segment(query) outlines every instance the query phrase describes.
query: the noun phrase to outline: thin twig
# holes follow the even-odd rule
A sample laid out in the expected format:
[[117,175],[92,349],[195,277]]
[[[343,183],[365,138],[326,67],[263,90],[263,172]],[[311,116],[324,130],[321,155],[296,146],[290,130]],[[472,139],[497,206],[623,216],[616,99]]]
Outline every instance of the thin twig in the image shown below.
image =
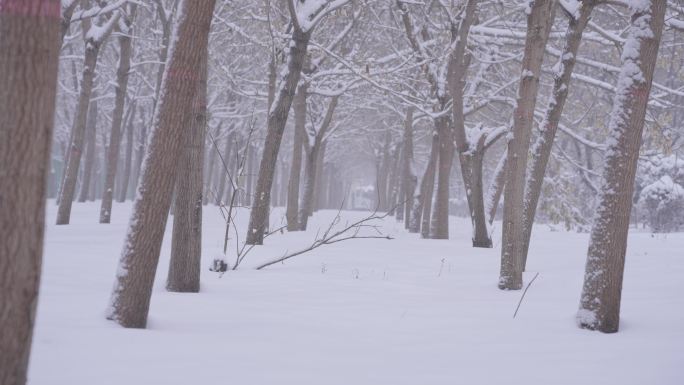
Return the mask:
[[531,285],[539,275],[538,271],[533,278],[528,284],[525,289],[519,301],[513,316],[513,318],[515,318],[517,314],[522,302],[524,298],[526,293]]

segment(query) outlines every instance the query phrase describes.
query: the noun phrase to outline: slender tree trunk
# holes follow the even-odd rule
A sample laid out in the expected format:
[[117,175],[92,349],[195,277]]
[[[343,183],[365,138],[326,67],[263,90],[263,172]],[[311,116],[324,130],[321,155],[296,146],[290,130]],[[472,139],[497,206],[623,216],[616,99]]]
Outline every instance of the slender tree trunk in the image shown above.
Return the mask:
[[577,319],[580,327],[608,333],[618,332],[621,295],[629,223],[637,164],[642,138],[643,127],[663,25],[667,0],[646,0],[632,6],[631,26],[622,57],[622,69],[619,76],[609,127],[610,134],[603,173],[603,184],[589,245],[584,282]]
[[128,17],[123,21],[127,26],[119,38],[119,62],[117,72],[117,84],[115,90],[115,105],[112,114],[112,125],[111,129],[109,150],[107,154],[107,164],[103,195],[100,212],[100,223],[110,223],[115,180],[119,161],[119,157],[121,137],[121,130],[123,118],[125,100],[127,92],[132,47],[131,36],[132,29],[130,27],[134,19],[137,5],[132,4],[128,11]]
[[84,168],[82,178],[80,193],[78,198],[78,202],[85,202],[88,198],[92,190],[93,175],[95,170],[96,154],[96,146],[98,105],[97,100],[93,100],[90,104],[87,117],[85,137],[86,135],[86,150],[84,160]]
[[463,95],[467,71],[470,63],[470,56],[466,54],[466,47],[470,28],[476,18],[477,0],[468,0],[460,25],[452,25],[452,40],[457,41],[451,55],[449,66],[448,82],[450,94],[452,98],[452,115],[454,139],[459,157],[459,162],[470,215],[473,228],[472,242],[474,247],[491,247],[491,243],[485,222],[482,185],[482,153],[477,153],[478,145],[469,141],[465,128],[465,117],[463,103]]
[[332,120],[333,115],[337,105],[338,97],[333,97],[330,102],[327,109],[326,114],[321,125],[318,129],[312,143],[310,143],[306,152],[305,174],[304,188],[299,206],[299,222],[300,230],[304,231],[307,229],[308,217],[312,215],[315,199],[314,194],[317,176],[317,163],[322,154],[323,141],[328,128]]
[[217,147],[215,146],[213,141],[217,138],[220,133],[220,125],[217,125],[212,136],[207,148],[208,155],[206,176],[205,181],[205,187],[203,197],[203,205],[208,204],[208,200],[213,188],[215,184],[215,180],[214,169],[216,163],[217,151]]
[[321,205],[322,194],[321,192],[324,181],[324,175],[323,171],[325,160],[325,155],[327,147],[327,141],[322,141],[320,150],[316,160],[316,181],[314,187],[313,199],[311,211],[308,216],[310,216],[316,211],[318,210]]
[[297,93],[295,96],[292,107],[294,110],[294,138],[292,142],[292,163],[290,167],[290,179],[287,190],[287,209],[285,213],[287,220],[287,231],[299,231],[299,192],[300,178],[302,167],[302,151],[304,147],[304,141],[306,133],[306,84],[302,84],[297,89]]
[[253,195],[253,179],[254,171],[255,155],[255,151],[252,144],[250,142],[246,147],[245,151],[247,152],[245,157],[246,161],[245,191],[244,200],[244,205],[247,206],[251,204]]
[[176,191],[171,254],[167,283],[166,287],[168,291],[177,292],[198,292],[200,288],[200,281],[202,222],[203,167],[207,105],[207,61],[208,57],[207,46],[208,42],[202,42],[202,47],[199,80],[197,85],[198,89],[193,101],[191,118],[188,129],[184,133],[184,147],[181,151],[178,170],[176,177]]
[[298,84],[307,50],[310,34],[294,27],[288,54],[288,67],[284,76],[274,104],[269,110],[268,129],[264,145],[257,182],[254,201],[252,207],[246,240],[246,244],[262,244],[264,235],[266,221],[270,208],[270,192],[273,181],[273,176],[283,133],[295,91]]
[[[412,207],[411,221],[409,228],[409,232],[413,233],[417,233],[421,231],[423,220],[424,208],[427,201],[428,193],[432,194],[430,186],[434,184],[435,167],[438,156],[438,138],[436,134],[433,134],[429,159],[425,170],[422,177],[418,194],[414,196]],[[427,235],[422,236],[426,237]]]
[[183,132],[191,115],[192,102],[197,91],[197,79],[201,70],[201,54],[206,48],[215,0],[199,1],[182,1],[172,53],[166,68],[161,93],[162,97],[156,109],[153,128],[142,171],[142,175],[131,221],[121,258],[107,318],[129,328],[145,328],[155,274],[173,191],[177,161],[182,148]]
[[454,153],[454,140],[453,129],[451,119],[444,117],[439,117],[436,122],[438,131],[439,143],[439,157],[437,165],[438,169],[437,191],[435,198],[432,227],[430,237],[434,239],[449,239],[449,228],[448,224],[449,212],[449,197],[450,179]]
[[72,130],[69,154],[64,176],[63,186],[60,192],[58,213],[56,223],[59,225],[69,223],[72,205],[77,183],[78,173],[84,143],[88,108],[91,97],[92,90],[99,49],[99,45],[87,43],[85,50],[85,56],[80,93]]
[[501,157],[494,171],[492,179],[485,198],[485,210],[488,216],[488,221],[490,227],[495,219],[496,214],[505,183],[507,153],[504,153]]
[[413,119],[414,107],[407,108],[405,122],[403,144],[403,181],[402,181],[404,192],[404,221],[406,230],[410,228],[411,218],[411,211],[413,199],[415,193],[417,181],[417,177],[414,170],[413,131]]
[[[219,183],[218,191],[216,192],[215,201],[215,205],[221,205],[222,201],[224,197],[224,193],[226,189],[226,183],[228,179],[227,170],[223,169],[223,167],[219,167],[217,171],[217,176]],[[231,132],[226,139],[224,146],[224,152],[222,158],[227,161],[229,165],[232,163],[233,153],[237,146],[234,145],[234,134]],[[233,178],[239,178],[239,175],[233,174]],[[231,185],[228,190],[232,189]]]
[[134,138],[135,124],[134,126],[136,111],[136,103],[134,102],[130,108],[132,108],[130,117],[128,123],[127,128],[126,151],[124,163],[124,171],[118,198],[117,202],[125,202],[128,191],[131,175],[133,151]]
[[55,105],[60,31],[60,2],[53,0],[39,0],[28,2],[21,0],[0,0],[0,379],[2,385],[24,385],[26,381],[41,272],[45,218],[45,201]]
[[568,95],[570,82],[583,32],[595,5],[595,0],[583,0],[579,9],[577,17],[571,15],[565,39],[565,46],[560,58],[560,68],[554,79],[554,84],[550,100],[543,120],[540,126],[540,133],[532,148],[532,164],[526,181],[523,219],[524,228],[523,249],[523,271],[526,265],[532,229],[546,169],[561,116]]
[[[142,163],[144,159],[146,151],[147,145],[147,126],[143,123],[141,129],[140,136],[136,152],[135,177],[133,178],[133,182],[130,186],[129,194],[133,199],[137,198],[135,196],[138,186],[140,182],[140,178],[142,171]],[[144,118],[140,120],[144,122]]]
[[439,136],[435,133],[433,136],[433,142],[431,150],[431,158],[428,167],[429,167],[424,177],[425,181],[425,191],[420,193],[423,197],[421,229],[421,234],[422,238],[430,238],[430,229],[431,221],[432,203],[434,190],[436,170],[440,153],[440,149]]
[[529,4],[531,8],[527,18],[527,35],[522,63],[522,71],[516,107],[514,111],[512,133],[512,137],[508,143],[508,158],[506,170],[506,180],[504,190],[503,234],[502,243],[500,276],[498,285],[500,289],[517,290],[522,287],[523,218],[523,206],[525,175],[532,127],[542,61],[548,37],[554,18],[555,0],[535,0]]
[[388,180],[390,167],[389,164],[390,160],[391,134],[390,128],[386,129],[383,151],[380,157],[380,161],[379,166],[376,166],[376,193],[378,201],[376,204],[378,211],[386,211],[389,209],[388,204]]

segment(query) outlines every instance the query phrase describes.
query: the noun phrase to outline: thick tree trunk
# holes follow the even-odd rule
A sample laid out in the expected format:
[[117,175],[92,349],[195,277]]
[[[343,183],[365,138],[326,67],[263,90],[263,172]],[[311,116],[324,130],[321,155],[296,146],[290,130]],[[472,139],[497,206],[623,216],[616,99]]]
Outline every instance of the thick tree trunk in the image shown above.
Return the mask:
[[554,17],[555,0],[535,0],[529,4],[531,8],[527,18],[527,34],[522,65],[522,71],[517,100],[513,118],[512,137],[508,143],[508,158],[506,170],[506,180],[504,190],[503,234],[502,243],[500,276],[498,285],[500,289],[517,290],[522,287],[523,217],[523,205],[525,177],[530,138],[544,52]]
[[589,245],[584,282],[577,319],[580,327],[608,333],[618,332],[621,295],[627,240],[635,177],[647,105],[663,27],[666,0],[645,0],[632,7],[632,21],[622,58],[622,69],[619,76],[609,127],[610,134],[603,173],[603,183]]
[[484,146],[485,136],[481,136],[481,140],[477,144],[472,154],[462,154],[461,159],[468,158],[470,171],[469,180],[470,178],[469,189],[467,192],[469,207],[473,229],[472,243],[473,247],[488,248],[492,248],[492,242],[486,220],[484,196],[483,175],[483,165],[485,150]]
[[257,182],[254,201],[252,207],[246,240],[246,244],[262,244],[264,235],[266,220],[270,210],[270,192],[273,181],[274,168],[276,164],[283,133],[296,88],[298,84],[307,50],[310,34],[294,27],[288,54],[288,66],[274,103],[269,110],[268,129],[264,144]]
[[171,256],[166,287],[168,291],[177,292],[198,292],[200,287],[202,223],[203,166],[207,109],[207,42],[202,42],[200,73],[197,92],[194,98],[191,117],[188,128],[184,132],[184,144],[179,161],[178,172],[176,176],[176,189]]
[[86,135],[86,148],[84,160],[84,166],[78,202],[85,202],[88,198],[92,191],[92,187],[93,175],[95,171],[96,153],[96,146],[98,105],[97,100],[92,100],[90,104],[88,112],[85,137]]
[[453,130],[451,119],[447,117],[441,117],[436,119],[439,141],[439,157],[437,165],[438,169],[437,177],[437,189],[434,206],[432,227],[430,233],[430,237],[434,239],[449,239],[449,228],[448,224],[449,212],[449,198],[450,178],[455,148]]
[[55,105],[60,31],[60,2],[55,0],[37,0],[30,2],[19,0],[0,0],[0,379],[0,385],[22,385],[26,383],[41,271],[45,217],[45,201]]
[[142,175],[132,217],[123,250],[112,295],[108,318],[125,327],[142,328],[146,326],[152,288],[173,191],[178,157],[182,150],[183,134],[191,115],[192,102],[196,93],[201,64],[201,54],[205,49],[213,12],[215,0],[194,1],[182,1],[176,29],[173,52],[166,67],[160,100],[155,112],[154,123],[142,171]]
[[126,150],[124,162],[124,171],[117,200],[119,202],[125,202],[129,188],[129,184],[131,176],[132,167],[133,149],[135,125],[134,126],[136,111],[136,103],[133,103],[130,108],[132,108],[127,127]]
[[112,122],[110,138],[110,143],[107,155],[107,165],[100,214],[100,223],[110,223],[115,180],[119,161],[119,157],[121,137],[121,130],[123,118],[125,101],[127,91],[132,47],[131,34],[132,30],[130,27],[134,19],[137,6],[133,3],[129,9],[128,16],[125,21],[127,26],[119,38],[119,62],[117,70],[117,84],[115,90],[115,102],[114,109],[112,113]]
[[543,120],[540,126],[540,134],[532,147],[532,162],[526,182],[523,219],[524,228],[523,249],[523,271],[526,266],[531,234],[544,177],[563,109],[568,95],[570,82],[583,32],[595,5],[595,0],[583,0],[579,9],[577,17],[571,15],[565,39],[565,47],[561,55],[559,72],[554,76],[554,84],[550,100]]

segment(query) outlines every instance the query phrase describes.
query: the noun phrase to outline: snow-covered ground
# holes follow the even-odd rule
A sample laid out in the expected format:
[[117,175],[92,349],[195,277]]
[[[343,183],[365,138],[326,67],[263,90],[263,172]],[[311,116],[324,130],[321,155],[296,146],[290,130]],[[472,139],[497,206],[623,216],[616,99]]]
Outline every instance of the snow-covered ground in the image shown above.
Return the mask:
[[[630,235],[624,286],[620,333],[609,335],[577,329],[574,322],[582,282],[588,235],[553,231],[539,225],[532,243],[526,282],[539,272],[514,320],[513,313],[522,293],[497,290],[500,232],[496,231],[494,250],[472,249],[469,244],[470,229],[465,219],[451,218],[451,241],[424,240],[407,232],[390,217],[382,225],[396,240],[353,240],[328,246],[257,272],[250,268],[255,262],[306,246],[335,213],[327,210],[316,214],[307,233],[276,234],[254,250],[240,270],[220,276],[207,270],[224,233],[221,217],[213,205],[205,210],[202,291],[197,294],[167,293],[164,288],[168,264],[171,222],[167,228],[147,330],[125,330],[104,318],[131,206],[114,204],[112,225],[97,224],[100,203],[74,204],[71,226],[53,226],[56,206],[49,201],[46,251],[37,321],[29,375],[31,385],[256,384],[368,385],[509,384],[639,384],[684,384],[684,233],[657,236],[639,231]],[[272,223],[279,222],[283,210],[274,210]],[[345,217],[360,218],[364,213],[344,212]],[[238,218],[244,226],[246,211]]]

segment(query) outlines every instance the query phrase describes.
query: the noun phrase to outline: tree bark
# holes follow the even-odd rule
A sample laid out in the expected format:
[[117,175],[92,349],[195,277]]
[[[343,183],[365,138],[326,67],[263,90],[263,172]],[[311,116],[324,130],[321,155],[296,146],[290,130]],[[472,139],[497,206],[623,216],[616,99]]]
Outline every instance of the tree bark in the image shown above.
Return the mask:
[[527,31],[518,96],[513,118],[512,137],[508,142],[506,176],[504,191],[503,231],[501,258],[501,271],[498,285],[500,289],[511,290],[519,290],[522,286],[523,206],[525,176],[534,111],[538,90],[542,61],[548,37],[554,18],[555,0],[535,0],[529,4],[531,8],[527,18]]
[[647,105],[663,27],[667,0],[647,0],[632,6],[631,26],[622,57],[622,69],[619,76],[609,127],[610,133],[602,179],[602,189],[589,244],[584,282],[577,319],[580,327],[608,333],[618,332],[621,295],[627,240],[635,177]]
[[[327,109],[326,114],[320,127],[316,130],[316,134],[312,143],[307,144],[306,153],[305,174],[304,188],[299,206],[299,222],[300,230],[303,231],[307,230],[308,218],[313,213],[314,201],[314,194],[317,176],[317,165],[321,152],[324,138],[333,116],[338,101],[338,97],[333,97],[330,102]],[[305,143],[307,143],[308,139],[305,139]]]
[[456,45],[451,57],[449,71],[449,87],[452,98],[452,116],[454,128],[454,138],[459,159],[473,231],[472,241],[473,247],[491,248],[492,244],[486,221],[484,206],[482,171],[482,165],[485,149],[483,143],[470,143],[465,128],[465,117],[463,105],[463,92],[465,85],[465,80],[470,61],[469,57],[465,52],[469,31],[476,18],[477,0],[468,0],[462,20],[458,27],[452,25],[452,39],[456,40]]
[[86,150],[84,160],[84,167],[78,200],[78,202],[85,202],[92,192],[92,187],[93,175],[95,171],[96,153],[98,104],[96,99],[90,102],[86,124],[86,141]]
[[178,173],[176,177],[176,191],[171,254],[166,289],[172,292],[199,292],[200,286],[202,224],[203,166],[206,122],[207,112],[207,63],[208,55],[207,48],[208,42],[201,42],[203,51],[199,53],[201,58],[198,87],[192,106],[192,114],[188,129],[184,130],[184,144],[179,161]]
[[[216,193],[215,200],[216,206],[221,205],[224,197],[224,193],[226,189],[226,183],[228,179],[227,171],[223,167],[219,167],[217,171],[217,177],[219,181],[219,187]],[[236,150],[237,145],[234,142],[234,132],[231,132],[227,137],[224,146],[224,152],[222,158],[226,161],[229,167],[233,163],[234,157],[232,153],[237,151]],[[240,176],[234,173],[233,176],[235,178],[239,178]],[[232,190],[232,186],[229,186],[229,190]]]
[[449,239],[449,228],[448,224],[449,212],[449,198],[450,178],[455,148],[454,143],[453,125],[450,118],[446,117],[440,117],[436,120],[439,142],[439,157],[437,165],[438,169],[437,178],[437,189],[434,206],[432,227],[430,233],[430,237],[434,239]]
[[131,28],[137,8],[137,4],[131,4],[124,22],[126,26],[119,38],[119,62],[117,72],[117,84],[115,90],[115,105],[112,114],[112,122],[109,149],[107,155],[107,166],[100,213],[100,223],[110,223],[115,180],[119,161],[119,157],[121,137],[121,130],[129,77],[131,53],[132,53]]
[[217,147],[214,142],[220,133],[220,125],[217,125],[212,136],[211,135],[211,140],[207,145],[208,155],[206,173],[205,172],[206,177],[204,182],[205,186],[203,197],[203,205],[208,204],[208,199],[211,193],[215,180],[214,169],[216,163]]
[[118,202],[124,202],[128,194],[129,186],[131,175],[133,152],[134,137],[135,125],[134,126],[136,111],[136,103],[134,102],[131,106],[131,114],[127,126],[126,151],[124,163],[124,172],[119,191]]
[[583,0],[579,9],[579,14],[576,19],[574,15],[570,15],[569,24],[565,39],[565,46],[560,58],[560,69],[554,78],[554,84],[550,100],[543,120],[540,126],[540,134],[532,147],[532,162],[526,182],[523,218],[524,229],[523,248],[523,271],[526,266],[531,234],[544,177],[563,109],[568,95],[570,82],[583,33],[595,4],[595,0]]
[[278,155],[283,133],[296,88],[298,84],[307,50],[310,34],[309,32],[304,32],[298,28],[294,27],[288,54],[288,66],[275,100],[269,111],[267,135],[264,144],[257,182],[254,201],[252,207],[246,240],[246,244],[263,244],[266,219],[270,210],[270,192],[273,181],[274,170]]
[[411,211],[413,199],[415,193],[417,181],[417,177],[414,170],[413,131],[413,120],[414,107],[407,108],[405,122],[403,144],[403,178],[404,202],[401,203],[404,205],[404,221],[406,230],[410,228],[411,218]]
[[56,94],[60,30],[60,2],[55,0],[37,0],[29,2],[21,0],[0,0],[0,98],[0,383],[4,385],[22,385],[26,383],[41,272],[45,218],[45,203]]
[[200,53],[204,50],[211,23],[215,0],[193,1],[183,1],[178,18],[172,54],[166,67],[162,86],[161,99],[156,109],[152,132],[145,158],[136,200],[121,258],[107,318],[113,320],[126,328],[145,328],[155,274],[173,191],[178,156],[181,152],[184,130],[190,117],[201,65]]
[[99,46],[91,44],[86,44],[84,65],[83,69],[80,94],[71,135],[70,148],[64,175],[63,185],[60,192],[58,213],[57,214],[57,225],[69,224],[71,209],[76,187],[78,174],[85,136],[86,124],[88,108],[91,96]]
[[409,232],[413,233],[417,233],[421,231],[423,215],[428,193],[432,194],[430,185],[434,185],[434,178],[435,166],[438,155],[438,137],[433,133],[429,159],[422,177],[418,193],[413,197],[411,219],[409,227]]

